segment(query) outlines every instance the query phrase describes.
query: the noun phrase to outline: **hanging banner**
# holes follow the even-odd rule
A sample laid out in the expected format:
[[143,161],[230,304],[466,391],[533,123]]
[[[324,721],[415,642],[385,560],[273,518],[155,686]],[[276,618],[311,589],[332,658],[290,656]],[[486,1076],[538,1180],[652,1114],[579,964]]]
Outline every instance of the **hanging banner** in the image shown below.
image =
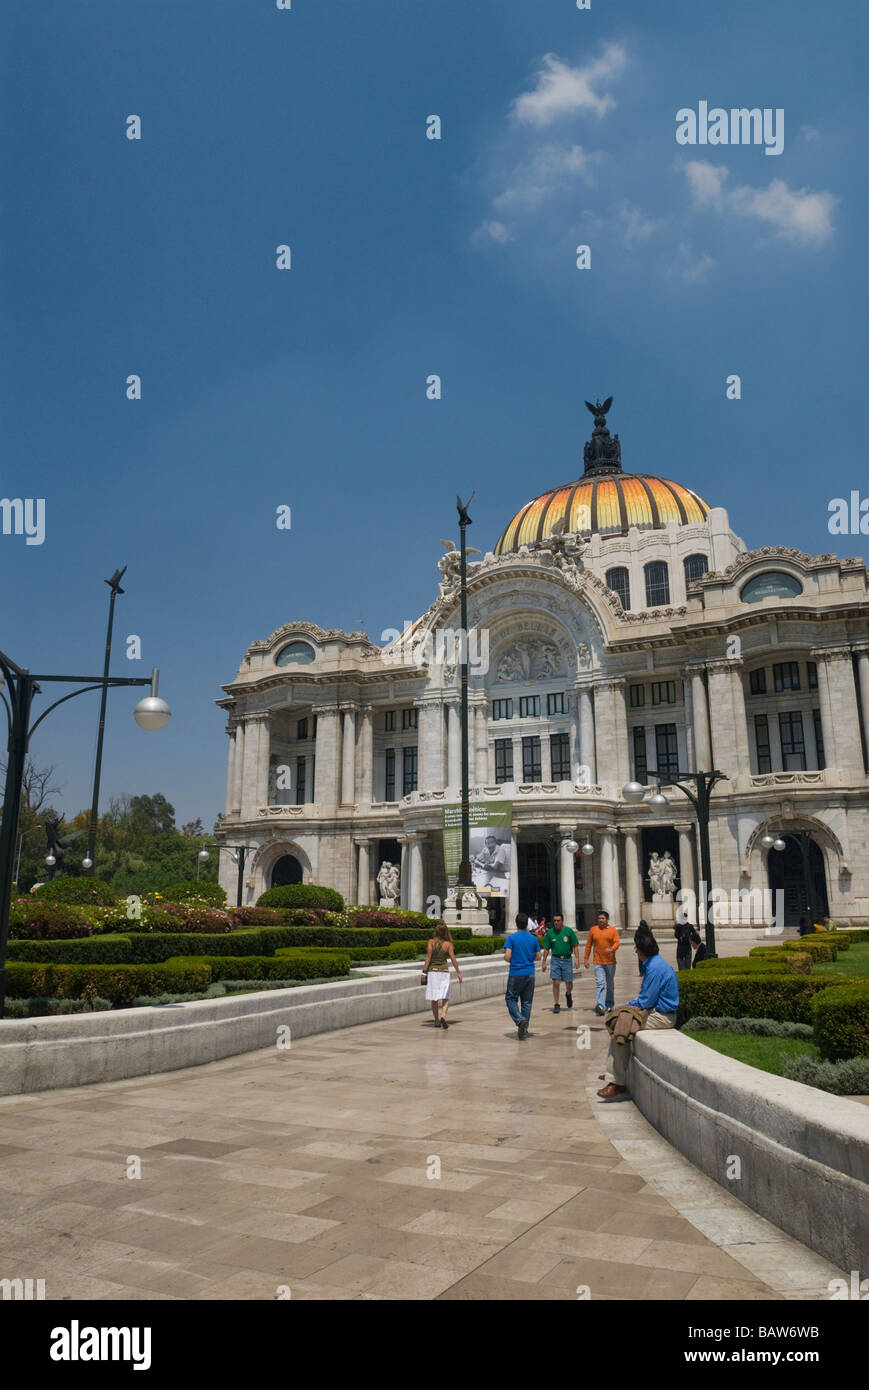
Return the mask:
[[[512,803],[504,801],[472,803],[469,808],[470,858],[474,886],[490,896],[506,898],[509,890],[511,843]],[[458,881],[458,874],[461,858],[461,804],[448,804],[443,807],[443,834],[445,867],[448,889],[454,889]]]

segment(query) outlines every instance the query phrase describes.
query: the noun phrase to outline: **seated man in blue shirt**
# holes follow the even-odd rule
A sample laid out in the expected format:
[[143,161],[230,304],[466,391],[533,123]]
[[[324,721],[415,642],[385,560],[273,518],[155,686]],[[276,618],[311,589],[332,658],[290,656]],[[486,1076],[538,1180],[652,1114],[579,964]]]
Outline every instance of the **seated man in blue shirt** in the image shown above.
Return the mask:
[[[671,1028],[675,1026],[679,1000],[677,975],[671,966],[660,956],[658,944],[649,928],[639,928],[635,934],[634,945],[639,960],[642,983],[639,996],[626,1002],[632,1006],[649,1012],[644,1027],[650,1029]],[[601,1099],[608,1100],[627,1094],[627,1068],[631,1054],[631,1044],[611,1042],[608,1056],[613,1080],[596,1093]]]

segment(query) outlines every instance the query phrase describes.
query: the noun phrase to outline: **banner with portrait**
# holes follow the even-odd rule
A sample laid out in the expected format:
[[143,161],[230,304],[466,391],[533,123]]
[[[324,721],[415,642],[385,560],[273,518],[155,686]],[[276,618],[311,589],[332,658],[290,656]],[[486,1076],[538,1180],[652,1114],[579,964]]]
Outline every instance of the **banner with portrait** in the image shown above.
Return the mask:
[[[469,852],[474,886],[487,896],[507,898],[509,890],[511,849],[512,803],[504,801],[471,803],[469,810]],[[445,805],[443,809],[443,835],[445,866],[448,890],[454,889],[457,884],[461,857],[461,807],[458,803]]]

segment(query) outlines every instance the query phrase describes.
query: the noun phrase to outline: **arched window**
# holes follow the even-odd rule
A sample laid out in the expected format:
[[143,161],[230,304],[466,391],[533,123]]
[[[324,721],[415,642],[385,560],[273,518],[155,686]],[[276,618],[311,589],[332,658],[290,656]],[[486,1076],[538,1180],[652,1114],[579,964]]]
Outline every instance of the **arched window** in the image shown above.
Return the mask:
[[607,585],[619,598],[623,608],[627,612],[630,608],[630,591],[629,570],[624,567],[615,567],[606,572],[605,581]]
[[661,561],[648,563],[644,568],[646,597],[646,606],[653,607],[670,604],[670,593],[668,569],[667,564]]
[[277,861],[271,873],[271,887],[288,885],[302,882],[303,875],[302,866],[298,859],[293,854],[286,854]]
[[275,664],[280,667],[296,664],[310,664],[316,659],[316,651],[309,643],[299,640],[290,643],[282,648],[275,658]]
[[684,558],[684,569],[686,586],[705,575],[709,570],[707,555],[700,553],[695,553]]

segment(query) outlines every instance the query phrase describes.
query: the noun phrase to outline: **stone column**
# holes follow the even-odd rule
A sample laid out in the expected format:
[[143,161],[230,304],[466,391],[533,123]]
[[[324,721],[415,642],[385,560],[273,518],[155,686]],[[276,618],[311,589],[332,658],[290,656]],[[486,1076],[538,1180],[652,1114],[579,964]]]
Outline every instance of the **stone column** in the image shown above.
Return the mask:
[[570,697],[569,757],[570,761],[570,778],[573,783],[579,780],[579,768],[582,762],[581,751],[579,705],[579,692],[575,691]]
[[475,706],[475,718],[473,726],[475,731],[474,752],[474,782],[481,786],[489,782],[488,715],[488,705],[486,701]]
[[231,805],[227,808],[235,814],[240,814],[242,799],[244,756],[245,725],[243,719],[239,719],[236,724],[235,735],[235,756],[233,770],[233,784],[231,796]]
[[635,928],[642,916],[643,898],[642,871],[640,860],[640,831],[634,828],[625,828],[623,832],[625,841],[626,879],[626,908],[628,921],[626,925]]
[[864,770],[862,746],[860,736],[858,705],[850,647],[839,646],[830,648],[812,649],[811,656],[817,662],[821,717],[827,768],[837,768],[840,780],[849,780],[862,775]]
[[408,836],[398,836],[400,848],[400,860],[399,864],[400,876],[400,895],[398,907],[407,909],[408,897],[409,859],[408,846]]
[[519,909],[518,841],[518,831],[514,825],[511,829],[510,874],[505,925],[508,933],[513,930],[515,916]]
[[858,660],[858,680],[864,739],[867,757],[869,757],[869,645],[862,644],[854,647]]
[[[690,823],[678,823],[676,827],[679,838],[679,869],[680,885],[684,895],[690,892],[695,895],[695,902],[697,888],[694,861],[694,826]],[[696,925],[697,913],[696,907],[691,915],[691,919]]]
[[541,758],[541,783],[552,783],[551,760],[551,749],[548,733],[544,730],[539,736],[540,740]]
[[707,693],[703,675],[703,665],[688,666],[687,672],[691,682],[692,730],[693,751],[695,762],[693,770],[712,771],[712,760]]
[[370,859],[370,852],[371,840],[362,838],[358,842],[358,866],[356,896],[356,903],[361,906],[366,906],[370,904],[370,876],[371,872]]
[[561,908],[565,924],[572,929],[576,929],[576,902],[574,869],[575,855],[566,850],[566,845],[575,837],[572,827],[560,825],[558,829],[560,838],[559,853],[559,881]]
[[362,715],[359,739],[359,752],[357,760],[357,798],[360,803],[369,804],[373,801],[374,745],[374,710],[372,705],[367,704],[362,707]]
[[[744,692],[742,680],[742,660],[734,658],[722,658],[707,662],[709,706],[712,743],[712,754],[715,767],[725,773],[732,783],[740,776],[750,775],[750,762]],[[712,770],[702,767],[697,770]]]
[[341,804],[353,804],[355,799],[355,742],[356,706],[352,704],[343,704],[340,708],[343,719],[341,773]]
[[314,708],[318,719],[316,748],[315,791],[317,803],[325,810],[337,807],[341,790],[340,729],[340,713],[337,705],[327,705]]
[[597,681],[594,685],[596,761],[598,777],[604,779],[611,795],[618,796],[621,788],[630,777],[624,678],[618,677]]
[[615,926],[619,925],[619,911],[620,907],[619,896],[619,877],[617,843],[617,826],[606,826],[601,836],[601,885],[602,909],[608,912],[611,924]]
[[407,897],[407,905],[410,911],[417,912],[423,912],[423,869],[422,846],[420,834],[416,832],[410,832],[408,840],[409,878]]
[[596,759],[594,706],[592,689],[588,686],[582,686],[578,692],[579,714],[579,763],[589,768],[589,781],[593,786],[597,781],[597,764]]
[[460,791],[461,781],[461,714],[459,704],[453,700],[448,707],[448,767],[447,784],[451,791]]
[[418,777],[419,791],[429,791],[442,790],[444,786],[443,761],[443,706],[439,700],[427,699],[419,701],[418,756],[419,760]]
[[241,813],[244,819],[254,819],[258,808],[266,805],[268,793],[269,748],[268,712],[249,713],[245,718],[244,755],[241,795]]
[[269,798],[270,744],[270,717],[269,713],[264,713],[259,720],[259,741],[257,763],[256,802],[257,806],[267,806]]

